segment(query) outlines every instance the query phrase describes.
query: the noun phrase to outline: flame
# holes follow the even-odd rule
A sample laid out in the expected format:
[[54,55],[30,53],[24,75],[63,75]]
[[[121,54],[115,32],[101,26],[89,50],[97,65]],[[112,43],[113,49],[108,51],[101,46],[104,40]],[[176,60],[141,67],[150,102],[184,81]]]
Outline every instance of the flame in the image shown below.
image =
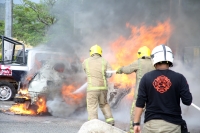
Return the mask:
[[36,102],[37,107],[38,105],[37,114],[38,114],[47,112],[46,101],[45,97],[39,97],[39,98]]
[[36,112],[33,110],[28,110],[24,109],[27,108],[24,106],[27,106],[23,103],[24,104],[14,104],[14,105],[10,107],[9,111],[14,113],[17,114],[21,114],[32,115],[36,115]]
[[70,104],[71,105],[76,104],[80,104],[81,100],[82,101],[84,94],[82,93],[72,93],[75,92],[76,88],[80,88],[78,87],[76,87],[72,85],[63,85],[62,89],[61,93],[62,91],[62,96],[66,103]]
[[18,95],[19,94],[25,95],[28,94],[28,89],[27,88],[25,89],[21,89],[18,91]]
[[[167,44],[170,37],[172,28],[171,29],[170,20],[166,20],[165,22],[158,22],[156,26],[146,26],[143,24],[139,27],[134,26],[129,23],[126,24],[126,27],[131,30],[131,35],[127,38],[121,36],[115,41],[110,45],[114,56],[115,56],[115,58],[112,62],[111,60],[112,68],[116,70],[122,66],[126,66],[137,60],[137,52],[140,47],[145,46],[149,47],[151,50],[156,46],[162,44]],[[110,80],[111,82],[121,84],[121,88],[133,88],[133,84],[134,86],[136,81],[135,77],[135,73],[128,75],[124,74],[118,75],[113,76]],[[134,90],[130,92],[132,93],[129,93],[132,98]]]
[[24,102],[26,103],[19,103],[12,105],[9,109],[9,111],[15,113],[15,114],[28,115],[35,115],[43,113],[46,113],[47,111],[46,102],[45,97],[39,97],[37,101],[36,101],[34,105],[30,105],[30,106],[27,110],[27,104],[31,104],[27,102],[31,102],[29,101]]

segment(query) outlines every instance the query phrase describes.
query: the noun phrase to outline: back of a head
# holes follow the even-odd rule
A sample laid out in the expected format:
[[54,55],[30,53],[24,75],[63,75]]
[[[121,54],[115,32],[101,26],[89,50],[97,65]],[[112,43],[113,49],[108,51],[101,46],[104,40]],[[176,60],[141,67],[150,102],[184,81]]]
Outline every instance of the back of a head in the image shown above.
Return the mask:
[[102,56],[102,48],[98,45],[97,44],[93,46],[90,48],[90,56],[93,56],[95,54],[100,54],[98,55]]
[[138,58],[146,57],[150,57],[151,52],[149,48],[146,46],[142,46],[144,47],[140,47],[137,54]]
[[153,65],[156,65],[154,64],[165,62],[163,63],[168,63],[171,68],[173,66],[173,62],[174,58],[172,51],[168,46],[162,45],[158,45],[160,46],[156,46],[152,51],[151,56]]

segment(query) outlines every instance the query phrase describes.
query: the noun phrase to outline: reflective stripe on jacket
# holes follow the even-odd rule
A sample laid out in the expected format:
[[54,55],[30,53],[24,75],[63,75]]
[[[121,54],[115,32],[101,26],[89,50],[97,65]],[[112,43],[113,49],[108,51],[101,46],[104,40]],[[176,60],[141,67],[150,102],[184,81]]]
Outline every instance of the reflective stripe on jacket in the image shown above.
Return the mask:
[[129,65],[122,68],[122,72],[126,74],[130,74],[134,72],[136,73],[136,87],[137,85],[136,89],[138,88],[139,84],[140,81],[144,74],[150,71],[155,70],[154,66],[153,65],[150,57],[145,57],[145,59],[141,59],[141,58],[135,61]]
[[82,63],[85,73],[86,71],[88,85],[87,90],[87,91],[96,90],[107,90],[107,85],[106,74],[106,70],[111,70],[111,68],[107,61],[103,58],[101,56],[95,55],[91,57],[90,57],[85,60],[84,59],[83,65]]

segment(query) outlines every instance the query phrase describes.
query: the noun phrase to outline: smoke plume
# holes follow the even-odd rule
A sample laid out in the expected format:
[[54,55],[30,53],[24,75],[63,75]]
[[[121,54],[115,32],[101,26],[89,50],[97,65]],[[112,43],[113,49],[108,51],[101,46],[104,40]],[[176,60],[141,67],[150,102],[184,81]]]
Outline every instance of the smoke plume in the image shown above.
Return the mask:
[[[94,0],[96,1],[88,0],[62,0],[56,2],[56,3],[51,11],[51,13],[55,15],[58,20],[56,24],[52,25],[48,31],[49,40],[46,46],[59,49],[66,53],[71,57],[78,57],[82,61],[89,56],[89,50],[92,45],[99,44],[103,50],[103,55],[109,60],[113,58],[111,47],[109,45],[121,36],[128,38],[130,35],[131,31],[125,27],[127,22],[137,27],[142,26],[140,25],[155,26],[159,22],[163,22],[169,19],[173,29],[170,38],[166,44],[170,46],[175,54],[175,62],[176,66],[172,69],[183,74],[187,79],[196,105],[200,106],[200,100],[198,96],[199,92],[198,87],[198,83],[200,78],[198,74],[199,70],[197,62],[192,62],[187,64],[183,61],[183,57],[194,58],[194,55],[184,55],[183,50],[189,50],[183,47],[190,46],[199,46],[200,38],[198,37],[200,33],[200,18],[199,14],[200,10],[200,1],[196,0],[191,1],[185,0],[145,0],[128,0],[124,1],[118,0]],[[68,113],[68,106],[59,98],[55,98],[54,101],[48,101],[49,108],[59,106],[59,108],[55,108],[51,110],[53,115],[61,114],[65,116],[73,112],[78,107],[71,107]],[[184,118],[188,121],[188,125],[196,124],[199,117],[200,112],[192,107],[183,107],[184,109]],[[121,116],[126,116],[125,118],[129,119],[129,115],[130,104],[115,113],[113,109],[114,117],[121,121]],[[84,73],[81,77],[70,78],[72,82],[81,79],[82,86],[86,82]],[[105,56],[107,53],[111,53],[109,56]],[[200,57],[198,52],[196,56]],[[129,110],[125,113],[123,110]],[[122,101],[122,103],[126,103],[126,101]]]

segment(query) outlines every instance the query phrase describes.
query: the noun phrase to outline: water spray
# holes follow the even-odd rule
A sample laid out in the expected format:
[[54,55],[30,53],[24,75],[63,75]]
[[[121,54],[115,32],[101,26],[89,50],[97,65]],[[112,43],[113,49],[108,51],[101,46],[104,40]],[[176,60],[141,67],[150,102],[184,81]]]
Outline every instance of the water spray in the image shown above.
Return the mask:
[[86,90],[87,86],[87,82],[85,83],[79,88],[75,91],[74,90],[73,94],[79,93]]
[[116,73],[116,70],[110,70],[106,71],[106,73],[111,73],[109,74]]
[[199,107],[193,103],[191,105],[196,108],[196,109],[200,111],[200,107]]

